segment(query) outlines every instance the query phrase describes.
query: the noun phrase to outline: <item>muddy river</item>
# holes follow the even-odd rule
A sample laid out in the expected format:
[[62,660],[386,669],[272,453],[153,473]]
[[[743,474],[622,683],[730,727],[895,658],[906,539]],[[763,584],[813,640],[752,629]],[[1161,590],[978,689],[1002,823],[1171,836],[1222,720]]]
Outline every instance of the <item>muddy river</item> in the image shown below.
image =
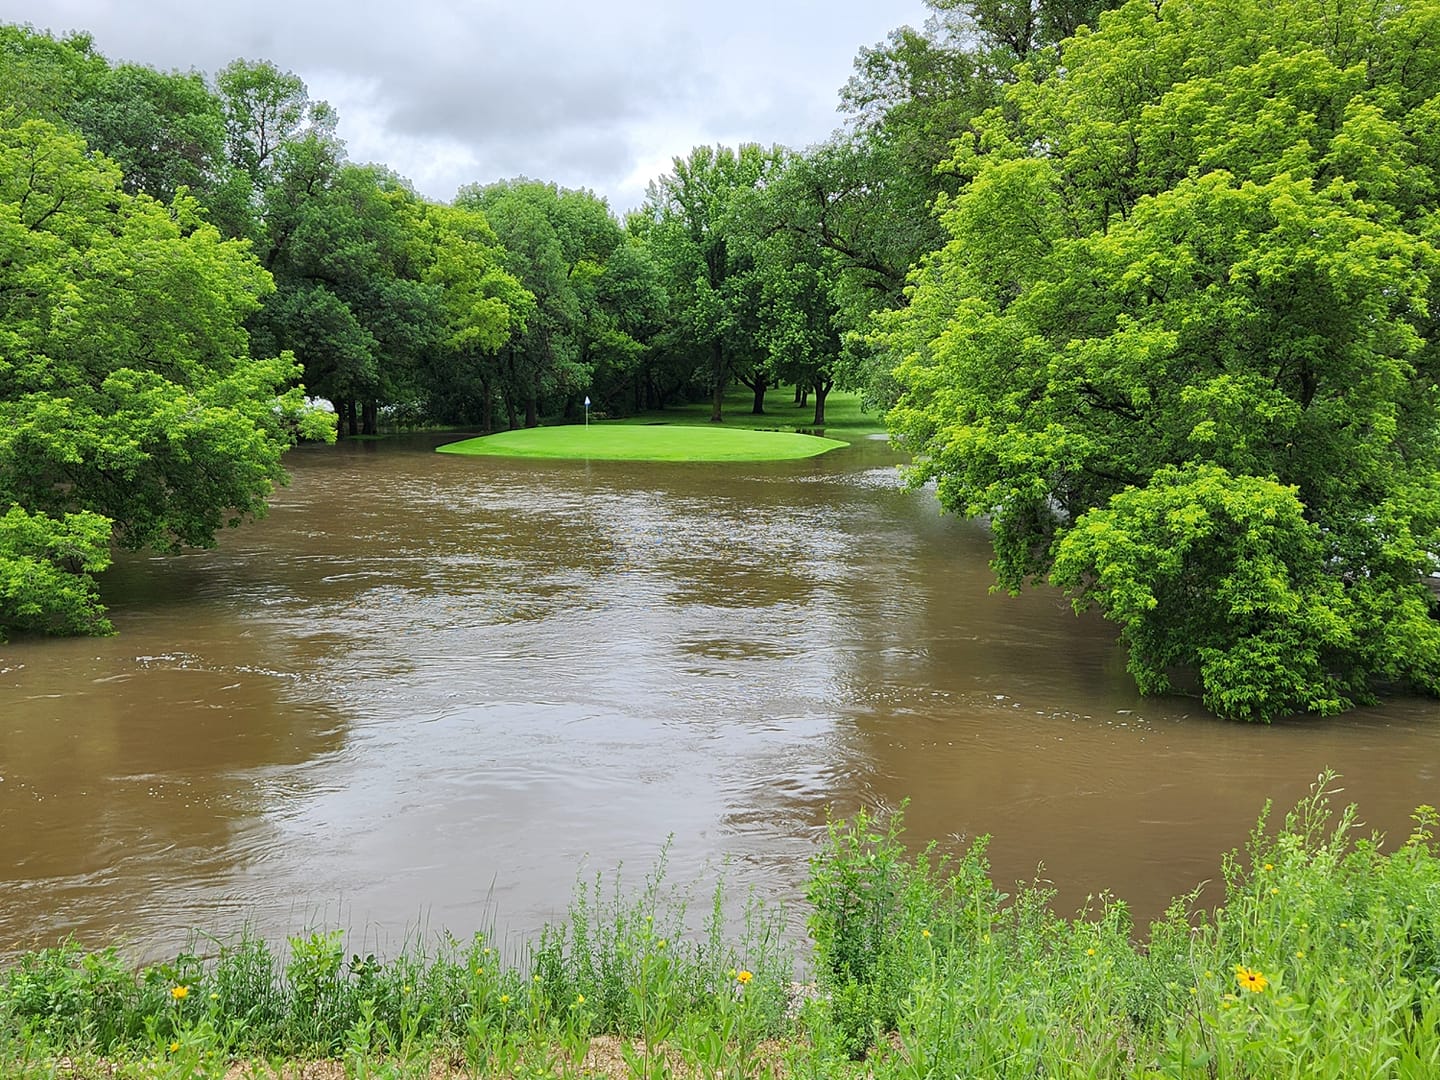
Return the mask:
[[119,634],[111,639],[25,641],[0,647],[0,952],[74,935],[151,954],[179,946],[191,926],[226,935],[247,924],[270,937],[321,925],[345,927],[383,945],[418,930],[530,929],[562,912],[576,878],[623,864],[627,880],[640,880],[670,835],[670,879],[710,881],[722,867],[736,890],[795,901],[828,812],[908,804],[909,838],[950,847],[989,833],[996,881],[1051,880],[1063,911],[1108,888],[1146,918],[1218,871],[1221,852],[1242,842],[1267,796],[1287,806],[1329,765],[1369,826],[1402,837],[1415,804],[1440,802],[1440,704],[1403,698],[1335,720],[1248,727],[1215,721],[1187,698],[1139,699],[1110,626],[1072,613],[1058,592],[991,595],[984,530],[940,515],[931,494],[903,489],[892,449],[874,438],[807,462],[738,466],[548,463],[435,455],[431,436],[297,451],[268,519],[226,532],[217,550],[172,557],[125,556],[102,583]]

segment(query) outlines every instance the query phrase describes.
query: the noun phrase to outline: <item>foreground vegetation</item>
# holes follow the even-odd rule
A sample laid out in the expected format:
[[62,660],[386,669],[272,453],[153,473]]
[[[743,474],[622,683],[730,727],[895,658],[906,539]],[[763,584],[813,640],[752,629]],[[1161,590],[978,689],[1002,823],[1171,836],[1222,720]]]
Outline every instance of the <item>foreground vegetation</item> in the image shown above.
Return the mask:
[[1196,890],[1140,935],[1121,900],[1101,896],[1072,920],[1051,913],[1047,892],[1023,886],[1007,897],[988,878],[983,840],[953,861],[905,854],[898,819],[835,821],[812,865],[808,889],[812,984],[796,984],[778,912],[750,904],[742,931],[727,939],[719,889],[707,920],[696,928],[658,870],[633,897],[597,882],[578,887],[568,917],[518,952],[499,949],[487,936],[414,945],[392,960],[347,954],[340,933],[294,937],[283,962],[258,938],[216,945],[134,973],[114,950],[90,954],[73,945],[26,954],[0,976],[0,1070],[7,1076],[101,1075],[221,1077],[241,1061],[262,1076],[313,1058],[348,1076],[737,1076],[1259,1078],[1433,1077],[1440,1074],[1440,862],[1433,809],[1420,808],[1411,838],[1389,853],[1357,831],[1353,807],[1335,814],[1327,776],[1274,832],[1261,820],[1246,850],[1222,861],[1222,905],[1209,912]]
[[848,444],[840,441],[796,433],[677,425],[636,426],[598,422],[593,424],[519,429],[439,446],[439,452],[462,455],[565,459],[686,462],[758,462],[812,457]]

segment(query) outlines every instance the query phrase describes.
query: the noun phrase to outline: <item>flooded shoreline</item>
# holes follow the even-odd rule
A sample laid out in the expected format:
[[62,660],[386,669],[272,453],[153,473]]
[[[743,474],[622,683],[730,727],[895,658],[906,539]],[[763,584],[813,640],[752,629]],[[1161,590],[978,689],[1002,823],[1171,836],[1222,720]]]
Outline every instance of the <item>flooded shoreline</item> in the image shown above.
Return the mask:
[[989,833],[995,882],[1052,881],[1063,912],[1108,889],[1146,919],[1217,872],[1221,853],[1242,843],[1267,797],[1284,810],[1329,766],[1369,826],[1403,838],[1414,805],[1440,802],[1440,705],[1404,697],[1339,718],[1250,727],[1216,721],[1187,698],[1140,699],[1110,626],[1043,588],[1016,598],[991,594],[987,539],[979,527],[940,516],[929,494],[901,488],[894,451],[875,439],[807,461],[741,467],[469,460],[429,452],[439,436],[298,451],[288,461],[294,478],[266,519],[223,534],[219,549],[174,557],[124,556],[101,584],[119,636],[0,645],[0,951],[53,942],[71,933],[101,943],[120,937],[146,952],[182,944],[188,927],[284,933],[321,922],[399,937],[420,925],[464,935],[493,921],[523,932],[562,914],[577,875],[617,866],[637,885],[669,836],[672,880],[701,879],[726,862],[733,886],[794,902],[828,813],[908,803],[909,842],[955,849],[968,838]]

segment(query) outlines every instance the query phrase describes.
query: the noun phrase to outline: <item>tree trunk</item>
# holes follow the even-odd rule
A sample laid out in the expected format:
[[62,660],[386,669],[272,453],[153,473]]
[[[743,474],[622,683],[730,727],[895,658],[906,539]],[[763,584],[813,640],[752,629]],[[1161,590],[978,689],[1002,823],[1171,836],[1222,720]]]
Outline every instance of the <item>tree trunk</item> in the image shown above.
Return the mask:
[[813,426],[817,428],[823,428],[825,421],[825,404],[828,394],[833,386],[833,380],[817,381],[815,388],[815,409]]
[[793,404],[798,407],[803,407],[805,403],[802,383],[797,381],[794,388],[794,395]]
[[711,423],[718,423],[723,421],[722,410],[726,386],[724,357],[722,343],[717,339],[712,346],[712,378],[713,382]]
[[753,402],[752,415],[764,415],[764,401],[768,386],[768,381],[765,374],[757,372],[755,376],[755,381],[753,387]]
[[493,390],[489,380],[481,380],[481,409],[480,422],[482,435],[491,435],[494,430]]
[[364,403],[362,418],[362,434],[369,436],[378,436],[378,405],[373,399]]
[[515,430],[518,426],[517,413],[512,394],[508,390],[503,393],[504,403],[507,415],[509,430]]
[[533,392],[528,395],[526,400],[525,423],[525,428],[533,428],[538,426],[538,414],[537,401]]

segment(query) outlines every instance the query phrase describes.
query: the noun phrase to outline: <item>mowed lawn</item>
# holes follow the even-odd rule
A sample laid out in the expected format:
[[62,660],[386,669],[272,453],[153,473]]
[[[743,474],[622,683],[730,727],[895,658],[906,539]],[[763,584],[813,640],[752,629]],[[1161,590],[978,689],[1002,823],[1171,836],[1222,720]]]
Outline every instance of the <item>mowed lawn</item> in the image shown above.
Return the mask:
[[727,427],[659,424],[641,425],[595,421],[589,425],[570,425],[512,430],[440,446],[439,453],[537,458],[685,462],[751,462],[809,458],[849,444],[841,441],[804,434]]

